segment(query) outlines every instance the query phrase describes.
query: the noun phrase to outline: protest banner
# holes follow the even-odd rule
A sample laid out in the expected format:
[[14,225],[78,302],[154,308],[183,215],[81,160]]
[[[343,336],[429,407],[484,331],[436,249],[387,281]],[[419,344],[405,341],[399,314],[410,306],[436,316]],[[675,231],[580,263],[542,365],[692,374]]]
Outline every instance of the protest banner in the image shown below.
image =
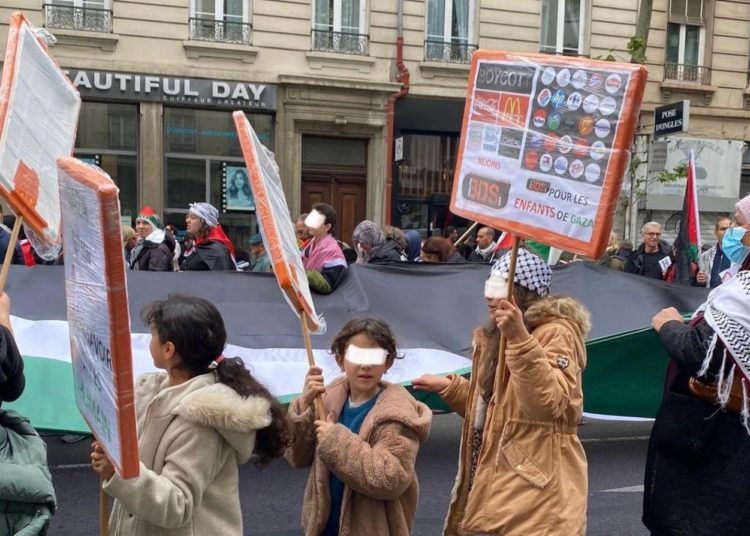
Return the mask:
[[97,168],[69,157],[58,159],[61,210],[65,248],[65,290],[75,396],[79,411],[122,478],[136,477],[139,473],[139,462],[135,415],[130,328],[124,259],[122,247],[118,190],[109,176]]
[[47,52],[47,46],[43,36],[44,30],[33,27],[22,13],[13,13],[10,18],[8,38],[0,87],[0,195],[26,227],[28,238],[39,255],[48,260],[58,257],[61,246],[61,220],[58,182],[56,158],[72,155],[80,106],[80,96],[72,83]]
[[[306,273],[302,261],[293,225],[281,182],[278,167],[271,152],[262,145],[243,111],[234,111],[233,117],[247,169],[265,249],[270,258],[275,276],[285,298],[294,312],[299,318],[309,365],[315,366],[312,346],[309,335],[310,331],[321,334],[326,330],[325,320],[315,310]],[[316,397],[316,404],[318,415],[321,419],[325,419],[321,397]]]
[[509,53],[479,50],[473,54],[462,131],[450,208],[453,213],[520,236],[590,257],[598,257],[606,247],[612,223],[612,217],[629,160],[631,144],[647,77],[644,66],[550,55]]

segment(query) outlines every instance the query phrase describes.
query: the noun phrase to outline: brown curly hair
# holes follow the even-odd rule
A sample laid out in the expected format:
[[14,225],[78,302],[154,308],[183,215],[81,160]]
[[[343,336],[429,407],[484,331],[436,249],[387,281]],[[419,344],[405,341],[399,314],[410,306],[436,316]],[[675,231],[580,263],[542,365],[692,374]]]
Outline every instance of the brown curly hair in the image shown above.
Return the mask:
[[397,354],[397,346],[396,339],[389,325],[383,320],[376,317],[369,316],[360,318],[351,319],[343,326],[332,342],[330,350],[337,360],[343,359],[350,339],[354,336],[363,333],[376,343],[379,347],[385,350],[388,354],[386,362],[389,366],[394,360],[403,357]]

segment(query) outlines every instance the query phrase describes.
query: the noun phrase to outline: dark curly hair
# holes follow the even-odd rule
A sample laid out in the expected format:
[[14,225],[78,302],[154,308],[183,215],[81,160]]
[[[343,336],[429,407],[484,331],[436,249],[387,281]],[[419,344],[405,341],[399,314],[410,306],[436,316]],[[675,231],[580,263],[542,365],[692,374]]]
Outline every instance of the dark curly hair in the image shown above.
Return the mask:
[[[224,322],[217,308],[210,302],[201,298],[179,294],[171,294],[164,300],[156,301],[145,307],[141,314],[143,321],[157,332],[160,342],[172,342],[183,365],[192,373],[193,377],[211,372],[210,365],[223,352],[227,337]],[[291,441],[291,436],[287,428],[284,409],[265,387],[250,374],[241,358],[223,358],[215,369],[218,380],[244,397],[257,396],[270,401],[271,425],[257,431],[254,453],[256,457],[255,465],[260,467],[268,465],[272,459],[280,457]]]

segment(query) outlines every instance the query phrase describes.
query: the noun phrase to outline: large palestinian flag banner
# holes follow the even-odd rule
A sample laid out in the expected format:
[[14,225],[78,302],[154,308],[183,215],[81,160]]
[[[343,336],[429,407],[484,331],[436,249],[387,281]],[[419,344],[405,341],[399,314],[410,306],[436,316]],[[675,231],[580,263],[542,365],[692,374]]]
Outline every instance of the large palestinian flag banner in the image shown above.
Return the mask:
[[[376,315],[389,322],[397,335],[402,356],[388,372],[387,381],[408,383],[422,373],[470,373],[471,331],[488,320],[483,288],[488,271],[486,264],[432,265],[401,263],[388,266],[350,265],[345,281],[330,295],[316,297],[316,310],[327,318],[328,334],[312,338],[316,362],[323,368],[327,382],[341,373],[327,347],[342,325],[353,316]],[[584,377],[585,410],[590,413],[624,417],[653,417],[660,401],[667,359],[649,323],[654,313],[671,305],[686,313],[692,311],[705,300],[706,289],[680,286],[611,270],[590,263],[576,262],[554,269],[553,292],[577,296],[592,312],[593,324],[588,343],[588,362]],[[220,309],[227,327],[229,345],[224,355],[242,357],[254,375],[285,403],[298,394],[308,367],[298,319],[285,301],[272,274],[240,273],[157,273],[136,271],[128,273],[128,295],[132,335],[134,376],[155,369],[148,350],[149,331],[138,316],[144,305],[178,291],[208,298]],[[13,326],[19,347],[26,360],[27,390],[17,403],[8,405],[28,416],[39,429],[88,431],[75,406],[66,316],[63,268],[43,266],[29,268],[12,266],[7,290],[13,299]],[[446,409],[437,396],[415,393],[435,409]]]

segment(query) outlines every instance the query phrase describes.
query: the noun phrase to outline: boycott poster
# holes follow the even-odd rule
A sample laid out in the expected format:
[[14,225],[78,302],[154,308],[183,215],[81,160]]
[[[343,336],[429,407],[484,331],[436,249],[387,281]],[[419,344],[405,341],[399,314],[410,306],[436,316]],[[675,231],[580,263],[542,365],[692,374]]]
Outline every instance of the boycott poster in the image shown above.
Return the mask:
[[473,54],[460,144],[451,202],[451,212],[515,234],[587,256],[598,257],[606,246],[611,228],[612,215],[629,159],[629,151],[647,77],[647,69],[638,65],[534,54],[517,54],[479,50]]
[[316,314],[306,273],[302,261],[279,173],[273,154],[262,145],[243,111],[235,110],[233,117],[247,168],[264,245],[273,266],[273,271],[287,301],[294,312],[298,315],[305,313],[308,318],[308,326],[313,333],[323,334],[326,329],[325,319]]
[[60,250],[60,206],[56,162],[58,157],[71,155],[74,145],[81,98],[72,83],[49,55],[37,28],[32,27],[22,13],[14,13],[10,18],[8,39],[0,89],[0,193],[17,215],[23,216],[29,238],[39,254],[49,260],[56,258]]
[[124,263],[122,250],[118,190],[111,179],[99,169],[68,157],[58,160],[60,197],[65,249],[65,280],[68,322],[76,403],[81,414],[123,478],[139,476],[139,466],[134,402],[130,329]]

